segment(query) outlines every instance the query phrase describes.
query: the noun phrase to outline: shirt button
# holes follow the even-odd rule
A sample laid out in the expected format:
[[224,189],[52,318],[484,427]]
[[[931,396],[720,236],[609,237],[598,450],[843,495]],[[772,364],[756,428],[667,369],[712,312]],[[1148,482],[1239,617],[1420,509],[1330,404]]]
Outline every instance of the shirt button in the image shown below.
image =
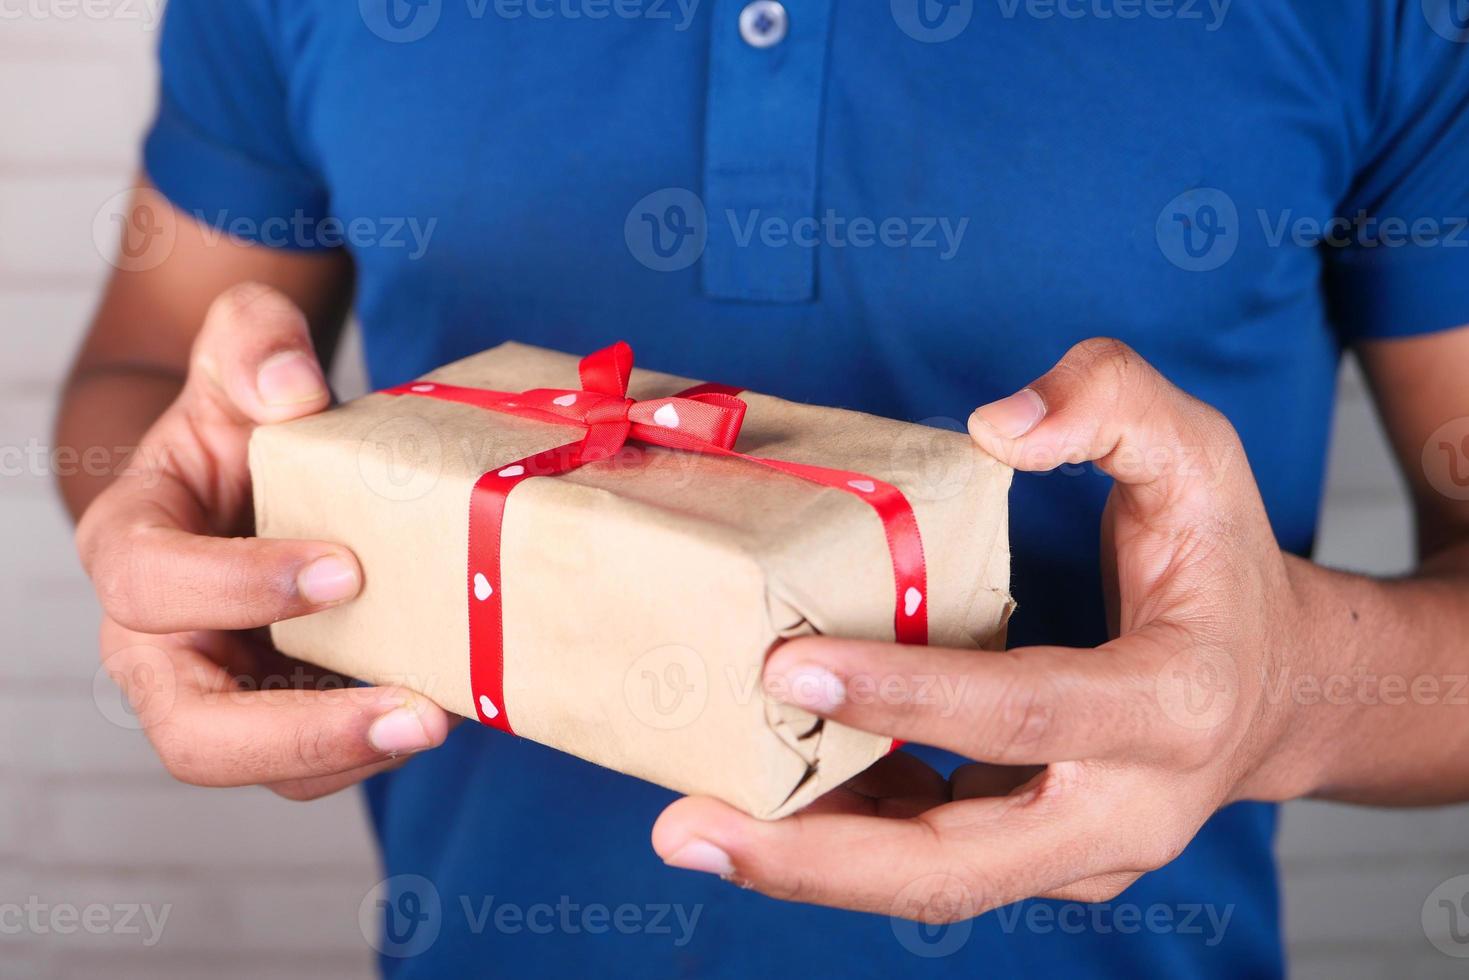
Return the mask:
[[778,44],[785,38],[788,28],[788,17],[784,6],[774,0],[754,0],[741,11],[739,19],[740,32],[744,41],[755,48],[766,48]]

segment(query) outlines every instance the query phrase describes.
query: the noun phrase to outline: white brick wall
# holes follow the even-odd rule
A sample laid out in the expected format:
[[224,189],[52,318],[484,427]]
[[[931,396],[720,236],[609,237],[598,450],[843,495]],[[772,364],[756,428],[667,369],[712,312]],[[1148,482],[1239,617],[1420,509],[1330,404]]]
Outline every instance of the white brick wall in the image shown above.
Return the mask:
[[[1285,879],[1285,913],[1294,966],[1301,977],[1342,978],[1463,977],[1465,962],[1445,957],[1425,941],[1421,918],[1424,901],[1441,881],[1469,872],[1469,807],[1397,812],[1306,802],[1286,807],[1280,849]],[[1326,507],[1321,529],[1319,560],[1331,566],[1380,574],[1395,574],[1410,568],[1413,559],[1411,515],[1402,480],[1396,471],[1359,371],[1351,364],[1342,377],[1340,409],[1335,424]]]
[[[107,975],[123,978],[299,976],[321,980],[368,975],[371,958],[356,925],[357,905],[377,876],[359,800],[350,793],[307,807],[285,803],[262,791],[207,791],[176,785],[159,769],[141,736],[108,723],[93,700],[96,613],[71,551],[68,525],[44,472],[0,476],[0,615],[10,638],[0,662],[0,902],[143,903],[172,906],[162,942],[147,949],[144,935],[0,935],[0,977]],[[131,179],[137,136],[150,110],[154,72],[151,55],[159,0],[35,1],[0,21],[0,228],[0,448],[47,442],[53,393],[106,270],[90,232],[97,208]],[[1376,812],[1311,804],[1288,807],[1281,847],[1286,877],[1287,923],[1296,971],[1306,977],[1451,976],[1463,971],[1426,942],[1418,919],[1424,899],[1440,880],[1469,871],[1464,808],[1412,813]],[[1378,572],[1400,571],[1409,561],[1407,509],[1359,379],[1347,372],[1321,547],[1329,563]]]
[[[45,471],[14,473],[13,456],[0,460],[0,615],[9,636],[0,664],[0,903],[42,902],[49,906],[134,903],[170,908],[160,943],[147,947],[148,932],[0,934],[0,978],[85,976],[249,978],[266,975],[331,979],[371,975],[371,953],[356,925],[357,905],[378,877],[360,800],[349,792],[311,806],[292,805],[262,790],[210,791],[177,785],[161,770],[141,735],[109,723],[94,701],[97,613],[71,550],[69,526]],[[106,199],[128,186],[136,163],[137,139],[152,107],[157,0],[108,0],[101,18],[97,1],[39,0],[0,12],[0,202],[0,448],[48,444],[55,389],[93,305],[106,266],[93,241],[93,218]]]

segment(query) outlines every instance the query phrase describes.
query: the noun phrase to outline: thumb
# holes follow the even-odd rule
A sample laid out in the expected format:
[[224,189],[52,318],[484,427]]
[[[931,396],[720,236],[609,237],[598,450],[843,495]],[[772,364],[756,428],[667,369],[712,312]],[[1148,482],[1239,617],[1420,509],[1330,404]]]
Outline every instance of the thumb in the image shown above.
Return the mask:
[[242,283],[222,293],[211,306],[194,346],[188,385],[190,395],[237,423],[263,423],[283,421],[319,412],[328,405],[331,396],[313,347],[306,317],[292,301],[278,291],[258,283]]
[[1098,468],[1115,479],[1127,498],[1144,505],[1163,506],[1188,499],[1207,500],[1216,491],[1254,486],[1239,440],[1229,422],[1217,411],[1175,387],[1127,345],[1114,339],[1091,339],[1076,345],[1046,374],[1020,392],[976,409],[969,422],[969,433],[980,447],[1018,470],[1043,473],[1065,463],[1095,462]]

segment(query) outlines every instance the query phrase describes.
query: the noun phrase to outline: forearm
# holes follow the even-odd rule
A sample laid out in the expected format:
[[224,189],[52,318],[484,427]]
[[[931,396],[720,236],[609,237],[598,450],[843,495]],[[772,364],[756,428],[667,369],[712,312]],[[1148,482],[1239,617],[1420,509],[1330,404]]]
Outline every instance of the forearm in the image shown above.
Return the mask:
[[105,466],[81,465],[57,476],[62,496],[75,517],[126,467],[156,467],[163,461],[127,455],[182,388],[191,349],[216,298],[241,283],[252,282],[271,287],[294,305],[292,317],[304,317],[321,360],[329,364],[351,303],[353,279],[351,260],[344,249],[318,253],[299,253],[244,243],[215,233],[170,204],[141,177],[133,207],[148,208],[147,222],[158,222],[172,244],[166,261],[142,271],[117,271],[108,284],[62,398],[56,432],[57,446],[111,460]]
[[74,519],[79,517],[93,499],[118,475],[131,469],[157,467],[163,462],[136,451],[143,435],[179,392],[184,378],[168,369],[125,365],[100,365],[79,368],[68,382],[61,399],[55,435],[56,446],[66,448],[79,465],[57,470],[57,481],[64,502]]
[[1469,544],[1441,551],[1414,576],[1397,580],[1381,580],[1328,570],[1296,558],[1287,561],[1300,618],[1296,651],[1268,661],[1274,664],[1261,679],[1266,697],[1285,707],[1293,720],[1283,751],[1309,758],[1318,775],[1313,796],[1378,805],[1421,805],[1469,800],[1469,637]]

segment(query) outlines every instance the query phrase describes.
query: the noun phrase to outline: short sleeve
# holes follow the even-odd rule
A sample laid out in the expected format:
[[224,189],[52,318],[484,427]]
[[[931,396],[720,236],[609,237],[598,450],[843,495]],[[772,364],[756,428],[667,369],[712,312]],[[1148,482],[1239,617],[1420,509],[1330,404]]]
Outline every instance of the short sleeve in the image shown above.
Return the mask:
[[286,68],[280,55],[273,0],[169,0],[159,47],[160,85],[158,112],[144,142],[143,161],[149,179],[175,206],[203,222],[241,238],[288,249],[305,250],[321,247],[315,236],[298,233],[327,217],[328,196],[322,181],[304,160],[291,128]]
[[1415,335],[1469,324],[1469,24],[1463,23],[1461,0],[1395,0],[1383,24],[1383,82],[1372,135],[1326,245],[1326,288],[1333,321],[1345,341]]

